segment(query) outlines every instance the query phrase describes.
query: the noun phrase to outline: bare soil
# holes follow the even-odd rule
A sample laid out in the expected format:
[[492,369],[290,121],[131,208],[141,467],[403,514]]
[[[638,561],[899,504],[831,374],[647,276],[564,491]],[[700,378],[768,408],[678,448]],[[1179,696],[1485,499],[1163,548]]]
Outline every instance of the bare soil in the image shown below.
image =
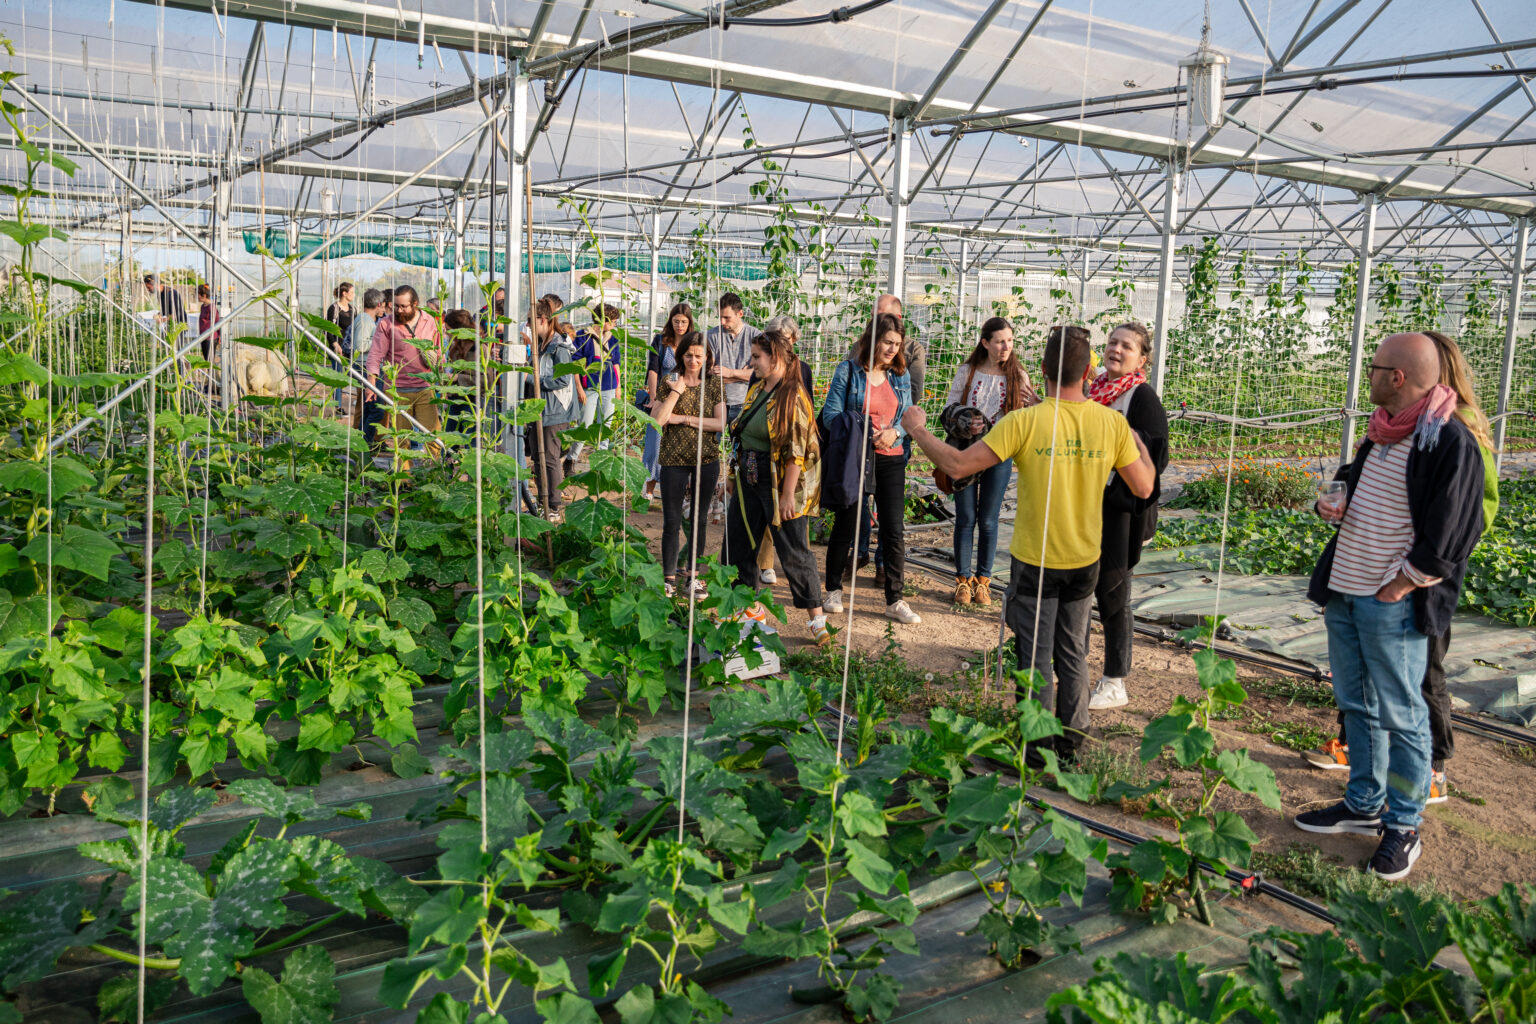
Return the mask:
[[[1431,883],[1454,896],[1471,899],[1494,894],[1505,882],[1536,883],[1536,752],[1458,729],[1455,756],[1446,764],[1452,797],[1448,803],[1427,808],[1422,829],[1424,851],[1409,881]],[[1239,811],[1260,839],[1260,850],[1281,854],[1293,845],[1314,846],[1344,866],[1363,867],[1376,847],[1372,837],[1303,834],[1290,823],[1295,814],[1340,799],[1348,773],[1314,769],[1297,752],[1241,727],[1255,720],[1301,732],[1308,726],[1322,736],[1335,727],[1335,711],[1263,694],[1268,676],[1239,667],[1239,677],[1251,694],[1244,720],[1212,723],[1220,745],[1246,749],[1274,771],[1282,794],[1282,812],[1274,812],[1241,793],[1228,795],[1224,807]],[[999,643],[1000,607],[962,609],[951,603],[954,579],[908,570],[907,603],[924,618],[920,624],[893,626],[908,666],[941,678],[993,659]],[[1093,714],[1094,741],[1134,758],[1145,725],[1166,710],[1176,694],[1196,695],[1200,690],[1188,651],[1137,637],[1127,708]],[[871,566],[859,572],[851,634],[854,647],[874,653],[885,649],[888,621]],[[772,591],[789,616],[782,635],[791,652],[809,645],[803,612],[792,610],[783,573]],[[1115,806],[1078,807],[1103,821],[1147,834],[1154,826]],[[659,547],[660,515],[658,511],[634,517],[633,522]],[[1089,661],[1095,675],[1102,665],[1102,642],[1095,626]],[[723,527],[711,523],[705,550],[718,554]],[[812,546],[821,565],[826,549]],[[1076,803],[1061,793],[1052,802]],[[848,625],[846,613],[834,625]]]

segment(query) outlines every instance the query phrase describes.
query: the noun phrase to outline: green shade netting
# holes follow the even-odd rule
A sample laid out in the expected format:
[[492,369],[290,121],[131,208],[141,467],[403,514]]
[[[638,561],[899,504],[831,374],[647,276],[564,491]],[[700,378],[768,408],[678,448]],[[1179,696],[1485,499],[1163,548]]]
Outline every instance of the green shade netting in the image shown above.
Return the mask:
[[[440,256],[432,244],[420,241],[402,241],[372,236],[336,237],[327,248],[325,258],[334,259],[363,255],[388,257],[404,264],[445,270],[452,269],[451,246]],[[265,252],[278,259],[286,259],[291,253],[286,232],[278,229],[243,231],[244,247],[249,254]],[[764,280],[767,276],[766,264],[761,262],[724,260],[717,263],[717,272],[721,278],[740,281]],[[505,274],[505,253],[497,252],[491,265],[491,255],[485,247],[470,247],[464,251],[464,268],[471,273],[484,273],[489,265],[496,275]],[[601,262],[610,270],[648,273],[651,269],[651,257],[647,255],[619,254],[605,256]],[[535,253],[534,273],[556,273],[570,271],[572,259],[565,254]],[[319,233],[300,233],[296,255],[307,257],[317,251],[326,239]],[[673,256],[661,256],[658,262],[658,273],[676,277],[685,271],[687,264],[683,259]],[[575,259],[576,269],[594,269],[599,263],[595,253],[581,253]],[[526,254],[522,261],[521,273],[528,273]]]

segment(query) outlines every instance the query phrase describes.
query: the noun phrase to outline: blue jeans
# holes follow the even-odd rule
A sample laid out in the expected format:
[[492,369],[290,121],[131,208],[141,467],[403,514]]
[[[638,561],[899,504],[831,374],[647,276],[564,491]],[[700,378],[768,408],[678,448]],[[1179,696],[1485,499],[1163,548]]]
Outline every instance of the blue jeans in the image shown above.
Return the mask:
[[[1011,478],[1013,462],[1005,459],[979,475],[976,481],[954,494],[955,513],[954,556],[956,573],[960,576],[992,577],[997,544],[998,526],[1001,504]],[[972,572],[973,535],[977,537],[975,568]]]
[[1432,764],[1428,709],[1422,694],[1429,640],[1415,628],[1412,596],[1396,603],[1384,603],[1371,596],[1334,595],[1326,606],[1325,617],[1335,700],[1343,717],[1350,758],[1350,775],[1345,794],[1346,803],[1356,812],[1371,813],[1385,805],[1382,821],[1396,829],[1417,829],[1428,792]]

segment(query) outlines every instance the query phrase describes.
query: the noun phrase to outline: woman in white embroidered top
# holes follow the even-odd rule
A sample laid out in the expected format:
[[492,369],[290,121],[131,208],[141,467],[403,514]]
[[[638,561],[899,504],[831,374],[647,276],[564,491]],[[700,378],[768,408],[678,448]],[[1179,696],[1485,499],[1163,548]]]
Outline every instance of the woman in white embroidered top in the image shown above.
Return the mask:
[[[1036,404],[1040,401],[1014,348],[1013,326],[1003,317],[991,317],[982,326],[980,340],[955,375],[941,418],[952,444],[965,448],[980,438],[1007,412]],[[990,469],[960,482],[953,492],[956,513],[954,539],[956,582],[953,600],[958,604],[990,604],[990,580],[997,544],[998,521],[1002,500],[1011,478],[1013,462],[1005,458]]]

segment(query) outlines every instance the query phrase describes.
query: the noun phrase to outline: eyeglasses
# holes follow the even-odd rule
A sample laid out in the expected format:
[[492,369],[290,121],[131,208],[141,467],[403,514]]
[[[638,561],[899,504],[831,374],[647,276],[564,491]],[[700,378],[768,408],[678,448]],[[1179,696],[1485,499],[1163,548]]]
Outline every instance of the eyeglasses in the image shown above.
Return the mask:
[[1373,373],[1379,370],[1383,370],[1389,372],[1394,371],[1398,368],[1395,367],[1379,365],[1374,363],[1368,364],[1367,371],[1369,373]]

